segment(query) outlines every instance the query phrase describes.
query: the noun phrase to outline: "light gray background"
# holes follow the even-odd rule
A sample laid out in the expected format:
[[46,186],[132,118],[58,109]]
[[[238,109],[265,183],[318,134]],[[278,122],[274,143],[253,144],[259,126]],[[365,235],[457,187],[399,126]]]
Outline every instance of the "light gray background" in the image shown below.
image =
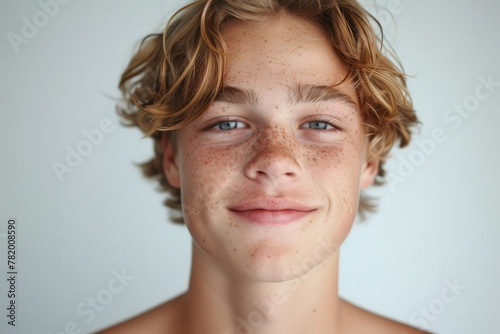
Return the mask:
[[[140,38],[159,29],[180,5],[171,1],[149,0],[70,1],[59,6],[56,13],[16,52],[7,38],[11,32],[22,36],[23,16],[30,21],[43,9],[37,1],[9,1],[0,2],[1,97],[0,146],[1,175],[0,180],[0,296],[1,312],[0,333],[71,333],[72,322],[86,334],[139,313],[180,293],[187,287],[190,256],[190,238],[185,228],[168,223],[166,210],[161,204],[165,194],[155,192],[155,182],[145,181],[132,163],[144,161],[152,155],[152,144],[136,130],[120,127],[110,96],[118,97],[117,82]],[[394,152],[394,158],[387,168],[393,177],[411,157],[421,163],[400,183],[372,191],[381,197],[379,213],[370,217],[368,222],[355,225],[341,252],[340,295],[368,309],[407,323],[422,308],[446,306],[426,327],[436,333],[499,333],[500,282],[500,217],[499,198],[500,86],[458,125],[443,119],[454,105],[472,101],[480,76],[500,83],[500,2],[495,0],[469,1],[464,0],[442,1],[420,0],[379,1],[377,6],[389,8],[386,12],[367,0],[362,3],[383,22],[387,36],[411,77],[409,84],[423,126],[410,149]],[[11,217],[18,219],[18,294],[17,325],[14,329],[6,324],[6,221]],[[74,149],[85,137],[81,131],[96,129],[103,119],[110,119],[114,127],[81,163],[59,181],[51,166],[54,161],[64,163],[67,145]],[[441,129],[446,141],[437,145],[424,161],[418,161],[418,142],[428,141],[435,129]],[[77,310],[80,304],[97,297],[106,302],[92,320]],[[441,291],[456,279],[465,288],[450,304],[441,302]],[[133,276],[121,292],[110,293],[109,284],[113,279],[115,270]]]

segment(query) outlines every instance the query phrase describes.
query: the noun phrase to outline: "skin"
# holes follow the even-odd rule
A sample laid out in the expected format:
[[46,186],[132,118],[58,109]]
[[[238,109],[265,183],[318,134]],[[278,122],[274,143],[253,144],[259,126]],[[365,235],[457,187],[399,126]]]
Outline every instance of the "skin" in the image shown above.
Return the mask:
[[[164,172],[170,184],[181,188],[184,218],[193,239],[192,273],[188,292],[137,317],[102,333],[232,333],[274,333],[367,333],[396,334],[423,333],[410,327],[363,310],[339,298],[337,288],[339,247],[347,236],[356,215],[361,190],[372,185],[378,169],[378,161],[367,158],[367,142],[364,134],[356,92],[348,80],[339,85],[346,74],[346,70],[317,27],[291,15],[283,14],[265,25],[257,26],[237,21],[230,22],[225,34],[229,55],[224,85],[256,93],[257,100],[240,101],[222,96],[199,118],[177,132],[177,147],[173,148],[165,135],[163,142],[165,151]],[[233,208],[256,199],[269,204],[285,199],[307,208],[296,219],[282,223],[279,213],[260,210],[258,214],[241,213]],[[305,86],[335,87],[344,99],[330,99],[326,101],[299,101],[290,91],[299,84]]]

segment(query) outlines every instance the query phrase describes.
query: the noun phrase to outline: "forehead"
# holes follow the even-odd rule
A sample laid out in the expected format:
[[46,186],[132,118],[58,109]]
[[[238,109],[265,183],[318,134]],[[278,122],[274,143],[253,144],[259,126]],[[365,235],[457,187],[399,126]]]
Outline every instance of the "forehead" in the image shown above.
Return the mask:
[[257,80],[262,77],[276,76],[289,81],[308,81],[302,83],[324,85],[335,85],[343,79],[348,71],[337,56],[321,28],[317,25],[294,15],[284,13],[260,23],[248,23],[238,20],[230,21],[224,31],[224,38],[228,48],[226,75],[226,81]]

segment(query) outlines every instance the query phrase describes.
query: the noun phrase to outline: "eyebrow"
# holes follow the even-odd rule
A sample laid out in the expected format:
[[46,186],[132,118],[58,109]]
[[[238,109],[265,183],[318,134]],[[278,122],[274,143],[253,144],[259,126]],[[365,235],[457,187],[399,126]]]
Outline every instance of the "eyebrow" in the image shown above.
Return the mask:
[[357,105],[351,97],[337,88],[332,86],[319,85],[303,84],[298,84],[290,88],[288,96],[289,103],[294,104],[304,103],[325,102],[330,102],[330,101],[343,103],[352,108],[357,109]]
[[[288,86],[288,92],[287,103],[292,104],[323,102],[340,102],[354,109],[357,109],[357,105],[351,97],[337,88],[332,86],[305,84],[300,83],[293,86]],[[244,89],[233,86],[224,86],[217,95],[215,99],[216,102],[225,102],[233,104],[237,104],[260,105],[262,97],[257,94],[255,90],[251,89]]]

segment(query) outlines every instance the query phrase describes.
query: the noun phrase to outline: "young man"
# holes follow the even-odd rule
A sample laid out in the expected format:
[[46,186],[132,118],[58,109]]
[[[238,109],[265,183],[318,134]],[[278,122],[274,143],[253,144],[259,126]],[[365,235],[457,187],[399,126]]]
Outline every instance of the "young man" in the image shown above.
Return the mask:
[[158,178],[171,196],[167,202],[170,207],[179,209],[193,239],[192,271],[188,292],[141,315],[105,331],[103,333],[256,333],[263,334],[300,333],[385,334],[422,333],[413,328],[365,311],[339,298],[337,291],[339,247],[348,234],[357,213],[366,210],[367,204],[360,192],[385,176],[382,163],[396,140],[404,147],[410,139],[409,127],[417,121],[406,89],[404,75],[381,52],[365,11],[353,0],[211,0],[194,3],[181,10],[168,24],[163,34],[147,38],[122,77],[121,88],[129,105],[121,114],[155,140],[156,157],[143,166],[145,175]]

